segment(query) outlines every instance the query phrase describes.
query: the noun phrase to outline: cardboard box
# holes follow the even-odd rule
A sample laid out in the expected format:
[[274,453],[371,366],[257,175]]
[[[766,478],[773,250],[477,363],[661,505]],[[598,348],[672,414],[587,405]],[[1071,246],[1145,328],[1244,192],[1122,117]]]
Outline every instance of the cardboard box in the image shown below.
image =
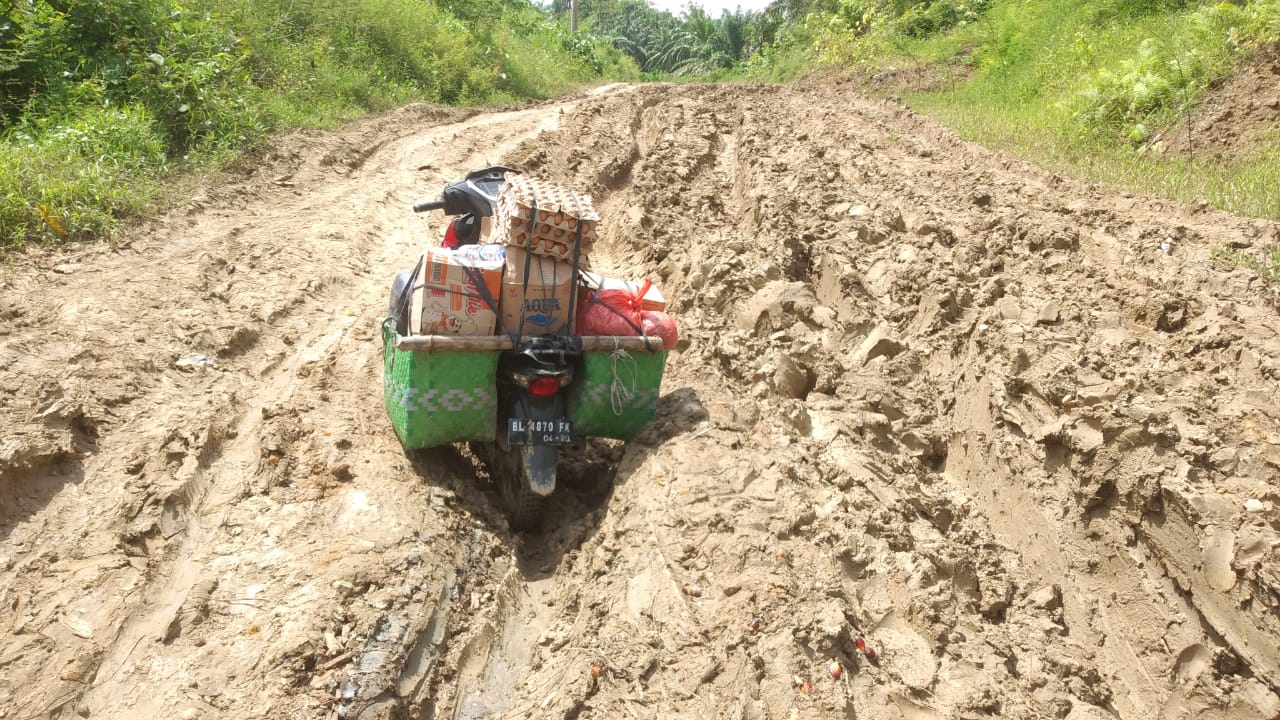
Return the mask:
[[496,327],[497,314],[485,295],[496,303],[501,292],[504,249],[501,245],[471,245],[453,250],[438,248],[428,249],[423,255],[421,269],[414,282],[410,319],[410,334],[439,335],[493,335]]
[[[571,297],[575,283],[572,265],[546,256],[529,254],[525,249],[507,246],[506,268],[503,274],[501,308],[503,333],[520,332],[523,319],[523,335],[530,336],[545,334],[566,334],[572,331],[572,322],[575,314],[570,306]],[[528,274],[526,278],[526,262],[528,266]]]
[[[584,286],[592,291],[607,290],[625,290],[633,293],[638,292],[644,283],[619,279],[588,272],[582,272]],[[642,298],[642,309],[652,311],[665,311],[666,307],[665,298],[655,285],[651,285]]]

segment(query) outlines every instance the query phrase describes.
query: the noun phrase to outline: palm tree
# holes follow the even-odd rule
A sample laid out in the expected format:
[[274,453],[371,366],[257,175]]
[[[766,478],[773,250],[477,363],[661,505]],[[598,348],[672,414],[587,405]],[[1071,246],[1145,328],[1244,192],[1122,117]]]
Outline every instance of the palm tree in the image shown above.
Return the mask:
[[633,58],[644,72],[695,75],[731,67],[759,49],[772,32],[762,24],[761,15],[740,11],[724,11],[719,18],[714,18],[699,7],[692,7],[681,17],[657,10],[638,0],[593,0],[592,20],[600,33]]

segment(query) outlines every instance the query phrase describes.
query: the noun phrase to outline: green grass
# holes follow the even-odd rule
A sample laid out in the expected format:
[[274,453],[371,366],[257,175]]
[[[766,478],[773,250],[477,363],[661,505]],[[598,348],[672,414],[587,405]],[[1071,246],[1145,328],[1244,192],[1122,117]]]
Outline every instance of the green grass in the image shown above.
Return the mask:
[[948,93],[955,103],[995,109],[1019,107],[1038,125],[1053,127],[1059,134],[1088,135],[1103,141],[1122,140],[1136,147],[1148,141],[1156,129],[1164,127],[1196,105],[1211,82],[1227,75],[1233,64],[1269,38],[1280,36],[1280,2],[1261,0],[1241,9],[1233,5],[1202,5],[1135,8],[1115,0],[1113,5],[1082,0],[1052,0],[1043,3],[1005,2],[995,5],[983,18],[944,37],[914,43],[917,54],[936,63],[961,48],[973,49],[967,60],[973,71],[973,81]]
[[1219,248],[1213,258],[1227,267],[1244,267],[1254,271],[1264,280],[1276,286],[1275,298],[1280,301],[1280,242],[1263,248],[1258,252],[1251,254],[1243,250],[1227,247]]
[[492,105],[555,96],[595,80],[636,77],[636,66],[606,42],[571,33],[524,0],[293,0],[287,4],[239,0],[33,0],[0,13],[0,253],[31,243],[107,237],[120,220],[151,208],[177,172],[213,170],[264,141],[272,132],[297,127],[333,127],[349,119],[416,101],[455,105]]
[[1280,285],[1280,244],[1275,244],[1264,250],[1261,259],[1250,257],[1242,257],[1239,263],[1254,270],[1265,279],[1274,284]]
[[1229,74],[1232,64],[1248,57],[1257,45],[1280,35],[1280,2],[1257,2],[1242,10],[1235,6],[1195,5],[1180,9],[1158,4],[1137,8],[1076,0],[1055,0],[1043,3],[1000,3],[980,22],[944,38],[918,44],[919,53],[931,61],[942,59],[957,46],[971,48],[972,79],[956,88],[906,95],[906,103],[952,126],[965,137],[990,146],[1013,151],[1053,169],[1070,172],[1137,191],[1187,200],[1202,199],[1217,207],[1240,214],[1280,219],[1280,134],[1243,156],[1225,160],[1160,153],[1160,130],[1176,136],[1183,129],[1178,120],[1194,109],[1211,83]]
[[90,239],[107,232],[119,218],[139,213],[154,199],[160,188],[158,180],[167,166],[164,144],[145,109],[134,107],[86,112],[74,120],[28,132],[11,133],[0,146],[0,248],[29,237],[54,237],[72,240]]

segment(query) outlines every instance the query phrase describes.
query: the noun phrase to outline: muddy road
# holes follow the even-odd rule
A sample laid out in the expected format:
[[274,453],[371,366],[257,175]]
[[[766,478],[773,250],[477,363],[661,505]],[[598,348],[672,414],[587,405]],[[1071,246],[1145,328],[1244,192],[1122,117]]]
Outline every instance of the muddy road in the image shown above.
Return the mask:
[[[412,107],[343,131],[288,136],[249,173],[139,227],[116,245],[20,256],[0,279],[0,718],[43,718],[867,718],[1276,719],[1280,705],[1280,302],[1253,273],[1217,262],[1222,247],[1252,252],[1280,238],[1274,225],[1075,183],[969,144],[907,110],[829,87],[608,87],[557,103],[485,114]],[[470,168],[501,161],[593,193],[606,221],[592,264],[615,275],[654,278],[680,321],[681,347],[670,355],[658,420],[627,446],[598,443],[575,460],[544,533],[509,533],[482,467],[462,447],[403,453],[382,410],[378,327],[391,278],[442,230],[407,207]]]

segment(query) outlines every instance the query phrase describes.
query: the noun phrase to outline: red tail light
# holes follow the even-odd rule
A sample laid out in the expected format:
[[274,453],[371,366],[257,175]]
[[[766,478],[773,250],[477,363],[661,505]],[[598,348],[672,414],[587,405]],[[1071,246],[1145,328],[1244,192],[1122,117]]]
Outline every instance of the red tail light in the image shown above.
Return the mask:
[[556,377],[543,377],[531,381],[528,386],[531,394],[541,397],[548,397],[556,394],[560,388],[560,378]]

